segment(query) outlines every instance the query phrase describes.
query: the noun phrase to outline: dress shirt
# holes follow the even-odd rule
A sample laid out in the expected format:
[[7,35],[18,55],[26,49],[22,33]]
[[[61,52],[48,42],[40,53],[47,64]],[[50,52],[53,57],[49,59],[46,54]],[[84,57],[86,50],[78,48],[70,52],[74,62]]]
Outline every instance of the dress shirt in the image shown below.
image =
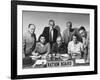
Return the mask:
[[83,44],[81,42],[77,42],[76,44],[72,41],[70,41],[68,45],[68,53],[74,53],[81,54],[81,51],[83,51]]

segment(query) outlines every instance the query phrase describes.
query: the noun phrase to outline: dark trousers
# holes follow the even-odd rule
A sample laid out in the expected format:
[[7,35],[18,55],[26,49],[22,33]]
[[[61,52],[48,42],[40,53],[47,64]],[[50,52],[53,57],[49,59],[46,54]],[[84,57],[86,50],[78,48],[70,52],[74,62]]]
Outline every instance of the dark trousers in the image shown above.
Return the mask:
[[23,67],[25,67],[32,66],[35,62],[35,60],[32,60],[32,58],[28,56],[26,56],[23,60]]

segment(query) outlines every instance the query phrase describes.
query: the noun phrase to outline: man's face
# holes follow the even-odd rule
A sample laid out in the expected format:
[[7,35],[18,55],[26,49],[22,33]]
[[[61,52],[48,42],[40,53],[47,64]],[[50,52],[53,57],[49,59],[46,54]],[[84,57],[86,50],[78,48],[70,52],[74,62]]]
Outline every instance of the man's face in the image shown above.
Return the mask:
[[85,35],[85,31],[84,30],[80,30],[79,33],[83,38]]
[[77,37],[75,36],[73,36],[73,42],[76,43],[77,41]]
[[41,43],[45,43],[45,37],[41,37],[40,40]]
[[28,29],[31,34],[33,34],[35,31],[35,26],[33,25],[31,25]]
[[62,42],[61,37],[58,37],[56,41],[59,46]]
[[71,23],[66,23],[66,27],[69,29],[71,29],[72,28]]
[[53,27],[54,26],[54,22],[52,20],[51,22],[50,20],[49,25]]

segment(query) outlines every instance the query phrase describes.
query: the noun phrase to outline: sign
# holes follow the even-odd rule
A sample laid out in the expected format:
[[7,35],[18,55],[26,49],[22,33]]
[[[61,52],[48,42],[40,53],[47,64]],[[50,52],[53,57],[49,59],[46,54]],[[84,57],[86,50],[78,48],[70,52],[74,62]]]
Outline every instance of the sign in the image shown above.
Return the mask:
[[60,67],[71,66],[72,65],[72,61],[70,60],[66,61],[48,61],[47,63],[47,67]]

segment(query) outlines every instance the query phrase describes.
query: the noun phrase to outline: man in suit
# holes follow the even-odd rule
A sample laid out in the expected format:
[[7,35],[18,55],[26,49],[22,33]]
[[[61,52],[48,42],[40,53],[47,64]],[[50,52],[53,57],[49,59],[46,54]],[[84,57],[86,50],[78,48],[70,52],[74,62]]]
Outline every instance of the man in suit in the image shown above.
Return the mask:
[[52,48],[52,44],[55,43],[58,36],[58,33],[57,29],[54,28],[55,24],[54,20],[49,20],[49,26],[44,28],[43,33],[42,33],[45,37],[46,38],[46,42],[50,42]]

